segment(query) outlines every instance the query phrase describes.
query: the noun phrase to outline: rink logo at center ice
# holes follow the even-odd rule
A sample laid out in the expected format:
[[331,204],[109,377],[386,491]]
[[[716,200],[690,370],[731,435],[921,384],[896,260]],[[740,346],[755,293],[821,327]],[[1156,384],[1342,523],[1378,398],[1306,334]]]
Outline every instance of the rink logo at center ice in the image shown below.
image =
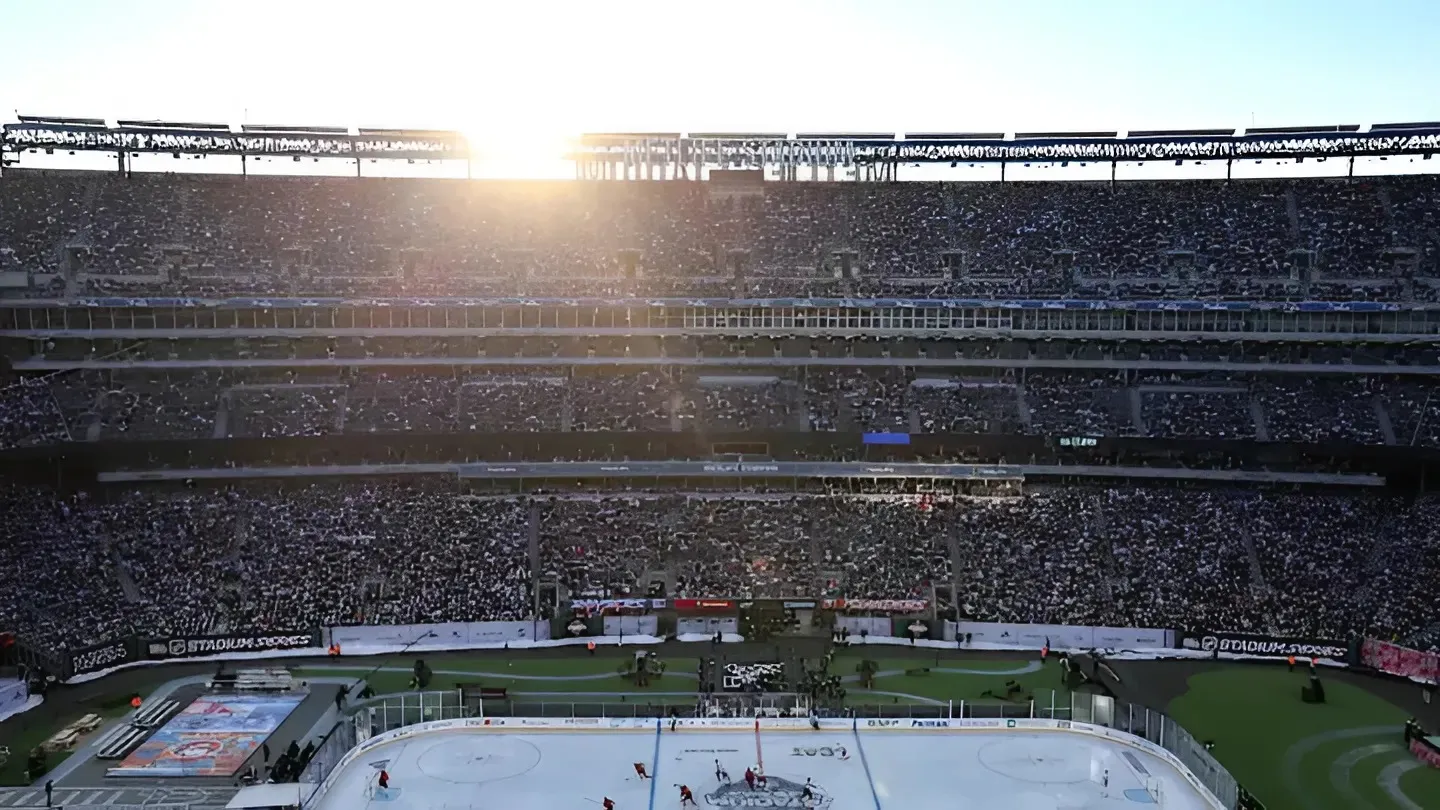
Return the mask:
[[715,807],[738,808],[804,808],[808,807],[825,810],[831,806],[832,799],[826,790],[812,783],[811,788],[813,796],[808,805],[803,797],[804,785],[778,776],[768,776],[765,784],[752,789],[742,780],[722,785],[704,797],[707,804]]

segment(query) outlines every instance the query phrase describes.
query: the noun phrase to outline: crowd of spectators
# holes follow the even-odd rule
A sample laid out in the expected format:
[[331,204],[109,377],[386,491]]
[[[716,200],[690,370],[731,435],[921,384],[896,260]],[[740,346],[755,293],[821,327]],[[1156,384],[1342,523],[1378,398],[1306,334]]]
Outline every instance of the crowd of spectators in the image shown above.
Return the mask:
[[395,433],[645,431],[775,431],[1021,434],[1048,436],[1127,436],[1440,446],[1440,399],[1426,378],[1367,375],[1132,373],[1120,371],[994,370],[943,372],[896,367],[854,368],[809,366],[696,373],[673,367],[588,371],[553,366],[490,372],[459,368],[442,371],[349,369],[275,375],[262,371],[75,371],[22,379],[0,388],[0,448],[49,445],[57,442]]
[[8,518],[0,527],[0,623],[46,644],[75,646],[129,631],[154,634],[301,629],[319,625],[514,619],[555,610],[540,593],[722,597],[838,596],[935,599],[945,615],[973,620],[1253,631],[1344,639],[1352,630],[1410,637],[1430,626],[1440,586],[1440,502],[1373,495],[1256,490],[1044,486],[1008,497],[923,499],[877,496],[641,494],[558,497],[476,497],[436,484],[364,483],[60,497],[39,490],[13,487],[0,492]]
[[1303,296],[1313,288],[1361,296],[1434,295],[1428,284],[1405,289],[1399,279],[1436,276],[1435,177],[1103,183],[775,183],[742,195],[686,181],[643,183],[517,182],[397,179],[10,172],[0,184],[0,253],[4,266],[35,272],[70,293],[329,295],[512,295],[889,294],[1143,296],[1162,294]]

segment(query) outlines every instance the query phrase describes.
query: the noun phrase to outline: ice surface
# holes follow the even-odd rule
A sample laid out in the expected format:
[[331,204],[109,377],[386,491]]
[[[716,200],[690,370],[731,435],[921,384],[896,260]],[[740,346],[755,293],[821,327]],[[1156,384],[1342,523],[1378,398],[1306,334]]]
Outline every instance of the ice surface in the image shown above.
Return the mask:
[[[1170,765],[1148,753],[1112,741],[1059,731],[1007,732],[879,730],[854,734],[841,731],[762,731],[761,745],[768,786],[752,791],[743,782],[744,769],[757,765],[754,732],[681,729],[658,736],[652,731],[554,732],[519,733],[492,729],[456,729],[417,735],[377,746],[345,769],[316,810],[597,810],[604,796],[616,801],[616,810],[671,810],[680,806],[678,785],[688,784],[701,808],[802,808],[802,787],[811,779],[817,810],[875,810],[945,808],[949,810],[1155,810],[1154,801],[1144,788],[1147,777],[1163,779],[1164,810],[1208,810],[1208,806]],[[367,785],[380,766],[391,774],[390,788],[367,796]],[[639,780],[632,767],[641,761],[653,775],[653,780]],[[716,759],[734,780],[728,785],[716,780]]]

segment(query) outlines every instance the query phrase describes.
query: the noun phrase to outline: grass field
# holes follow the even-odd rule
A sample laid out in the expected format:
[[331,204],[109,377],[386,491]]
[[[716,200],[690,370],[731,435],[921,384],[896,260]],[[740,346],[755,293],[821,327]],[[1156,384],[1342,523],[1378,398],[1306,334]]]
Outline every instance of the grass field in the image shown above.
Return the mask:
[[[430,663],[434,675],[428,689],[434,691],[453,689],[460,683],[479,684],[486,687],[505,688],[516,693],[554,693],[695,692],[698,683],[694,675],[698,666],[698,658],[664,658],[667,675],[652,679],[648,687],[637,687],[632,680],[620,676],[618,669],[622,659],[611,657],[551,658],[529,659],[521,657],[503,660],[492,657],[480,658],[439,658]],[[296,670],[297,675],[303,677],[323,676],[364,678],[377,694],[408,692],[412,673],[408,666],[388,666],[378,671],[372,665],[305,668]],[[603,694],[585,698],[592,701],[604,700]]]
[[1279,667],[1237,665],[1231,668],[1198,673],[1188,679],[1188,691],[1165,710],[1198,739],[1215,741],[1214,756],[1270,810],[1374,810],[1440,808],[1440,771],[1422,766],[1402,747],[1401,728],[1406,715],[1396,706],[1344,681],[1326,680],[1326,704],[1301,704],[1298,693],[1308,676]]
[[[7,726],[6,733],[0,743],[9,748],[12,753],[7,763],[0,765],[0,786],[7,786],[29,784],[24,778],[28,752],[68,725],[91,713],[99,714],[108,722],[127,713],[130,707],[124,699],[115,701],[115,705],[91,709],[77,709],[60,717],[52,724],[17,724],[13,729]],[[46,761],[47,768],[55,768],[71,755],[72,751],[61,751],[49,754]],[[88,741],[90,734],[83,738]]]
[[[918,653],[911,656],[903,656],[903,649],[851,650],[835,655],[829,672],[843,677],[856,675],[856,666],[866,658],[872,658],[879,665],[873,691],[866,693],[853,683],[848,685],[847,703],[876,703],[945,704],[954,703],[958,713],[961,700],[970,703],[999,704],[1007,701],[984,693],[1004,694],[1006,682],[1012,680],[1019,684],[1025,694],[1033,695],[1038,707],[1049,706],[1052,696],[1058,705],[1068,705],[1068,690],[1060,683],[1058,665],[1053,661],[1042,668],[1036,659],[1012,660],[957,660]],[[905,674],[919,668],[930,668],[926,674]],[[1028,705],[1028,701],[1011,703],[1016,706]]]

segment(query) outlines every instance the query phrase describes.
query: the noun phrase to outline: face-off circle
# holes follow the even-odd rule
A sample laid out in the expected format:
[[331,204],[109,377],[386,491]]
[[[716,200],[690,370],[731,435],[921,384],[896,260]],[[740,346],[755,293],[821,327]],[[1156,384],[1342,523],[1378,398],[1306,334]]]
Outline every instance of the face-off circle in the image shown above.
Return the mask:
[[988,770],[1014,780],[1036,784],[1070,784],[1088,782],[1091,775],[1090,759],[1071,742],[1049,738],[1019,737],[987,744],[979,750],[977,759]]
[[440,739],[421,751],[416,760],[416,767],[424,775],[435,779],[458,784],[480,784],[522,775],[538,765],[541,757],[539,749],[532,743],[511,737],[483,737]]

